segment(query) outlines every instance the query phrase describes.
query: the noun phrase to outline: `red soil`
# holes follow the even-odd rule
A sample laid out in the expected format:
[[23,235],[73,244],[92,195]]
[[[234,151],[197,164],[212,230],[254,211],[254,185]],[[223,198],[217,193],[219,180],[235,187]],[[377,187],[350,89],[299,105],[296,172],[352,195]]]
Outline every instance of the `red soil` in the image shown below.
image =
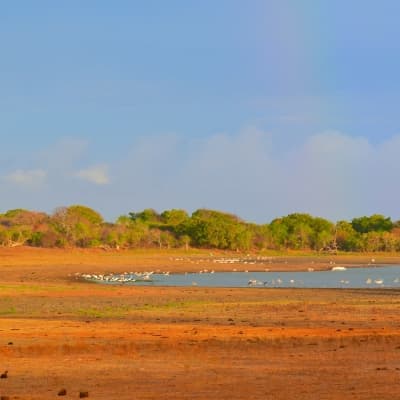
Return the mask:
[[[54,399],[61,388],[67,389],[67,398],[78,398],[80,391],[88,391],[90,398],[105,399],[394,399],[400,396],[400,299],[398,291],[379,290],[221,289],[195,288],[109,287],[75,281],[67,275],[77,272],[97,273],[115,271],[156,269],[182,271],[200,267],[187,260],[177,262],[172,254],[119,253],[47,251],[26,249],[0,249],[0,373],[9,370],[8,379],[0,379],[0,396],[8,396],[12,399]],[[303,258],[290,260],[287,265],[303,268],[308,262]],[[330,265],[328,257],[320,265]]]

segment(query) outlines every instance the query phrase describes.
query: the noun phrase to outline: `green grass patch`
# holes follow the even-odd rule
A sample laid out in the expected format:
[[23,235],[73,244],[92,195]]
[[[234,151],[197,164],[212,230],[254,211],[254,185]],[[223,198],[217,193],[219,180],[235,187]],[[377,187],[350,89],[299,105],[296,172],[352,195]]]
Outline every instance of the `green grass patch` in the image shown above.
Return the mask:
[[200,300],[196,301],[170,301],[162,304],[158,303],[149,304],[145,304],[135,308],[135,311],[152,311],[175,310],[186,310],[192,308],[196,309],[200,307],[208,306],[212,306],[212,307],[216,305],[216,303],[211,303],[208,301],[203,301]]
[[77,290],[81,288],[77,285],[51,285],[29,284],[0,284],[0,296],[4,292],[18,292],[16,293],[25,292],[25,293],[32,292],[38,293],[41,292],[51,292],[64,291]]
[[111,306],[105,307],[97,307],[81,308],[77,310],[77,314],[80,316],[92,318],[121,318],[127,316],[131,310],[131,307],[127,306],[119,306],[115,307]]
[[136,308],[132,309],[132,311],[166,312],[171,311],[190,311],[197,312],[200,310],[204,311],[205,309],[224,310],[228,307],[249,307],[272,306],[276,305],[280,306],[304,304],[302,301],[286,299],[274,299],[266,301],[246,301],[242,302],[238,301],[226,302],[211,302],[208,300],[175,301],[163,303],[156,303],[141,305]]
[[18,312],[17,311],[14,306],[12,306],[8,307],[0,308],[0,316],[5,316],[14,315]]

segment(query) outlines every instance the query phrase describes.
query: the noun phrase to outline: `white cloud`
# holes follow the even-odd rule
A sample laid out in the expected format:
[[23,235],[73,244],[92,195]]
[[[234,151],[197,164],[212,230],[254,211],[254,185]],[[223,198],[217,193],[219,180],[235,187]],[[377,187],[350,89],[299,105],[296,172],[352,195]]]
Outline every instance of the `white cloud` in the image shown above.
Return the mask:
[[[395,219],[400,217],[397,200],[400,196],[400,189],[396,184],[400,171],[400,166],[396,160],[396,154],[400,154],[400,137],[394,137],[380,144],[374,144],[364,137],[356,137],[338,132],[325,132],[307,137],[294,147],[288,143],[286,150],[276,143],[274,135],[253,128],[244,130],[235,135],[225,134],[216,134],[210,137],[191,141],[189,147],[184,137],[177,137],[166,146],[164,136],[143,139],[136,143],[134,152],[117,168],[119,178],[112,190],[118,197],[114,200],[122,212],[151,207],[161,210],[178,206],[190,211],[203,206],[233,212],[246,219],[265,223],[275,217],[294,212],[306,212],[335,220],[375,213],[383,213]],[[126,182],[136,183],[127,186]],[[157,148],[157,157],[153,156]]]
[[37,169],[27,170],[18,169],[11,173],[6,176],[6,180],[12,183],[24,186],[36,186],[44,183],[47,176],[47,172],[41,169]]
[[[82,162],[92,156],[90,145],[85,150],[85,157],[76,155],[64,163],[30,163],[37,169],[27,168],[14,171],[3,180],[3,206],[45,209],[49,211],[60,205],[85,204],[98,210],[108,219],[112,219],[123,213],[151,207],[160,211],[170,208],[182,208],[191,211],[203,207],[223,210],[234,213],[247,220],[267,222],[275,217],[294,212],[305,212],[335,220],[352,218],[356,216],[380,213],[399,219],[400,211],[398,206],[400,167],[396,156],[400,153],[400,134],[376,144],[361,136],[357,137],[339,132],[322,132],[290,143],[290,137],[282,137],[253,128],[247,128],[235,134],[220,133],[207,137],[196,138],[173,134],[138,138],[129,149],[119,149],[119,161],[112,164],[92,164],[87,168],[82,168]],[[16,186],[30,190],[29,196],[21,196]],[[109,169],[114,173],[112,181],[109,176]],[[44,183],[39,190],[31,190]]]
[[77,172],[76,176],[79,178],[95,184],[98,185],[105,185],[110,183],[110,180],[108,174],[108,166],[103,164],[104,165],[99,165],[90,167],[86,169],[83,169]]

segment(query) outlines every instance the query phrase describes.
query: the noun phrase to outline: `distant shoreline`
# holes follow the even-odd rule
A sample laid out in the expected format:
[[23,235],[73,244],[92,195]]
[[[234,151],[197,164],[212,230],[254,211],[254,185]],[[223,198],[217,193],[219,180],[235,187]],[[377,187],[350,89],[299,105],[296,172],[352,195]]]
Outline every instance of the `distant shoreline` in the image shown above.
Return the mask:
[[0,248],[0,266],[1,276],[0,281],[59,281],[78,273],[120,273],[134,271],[157,271],[174,273],[197,272],[207,269],[217,272],[247,271],[252,272],[260,271],[281,272],[289,271],[298,272],[312,270],[317,271],[327,271],[336,266],[343,266],[347,268],[357,268],[369,266],[380,267],[400,264],[400,254],[364,254],[360,255],[348,254],[331,255],[305,254],[265,255],[267,254],[226,252],[211,250],[195,250],[187,252],[183,250],[137,250],[105,251],[97,249],[49,249],[26,247]]

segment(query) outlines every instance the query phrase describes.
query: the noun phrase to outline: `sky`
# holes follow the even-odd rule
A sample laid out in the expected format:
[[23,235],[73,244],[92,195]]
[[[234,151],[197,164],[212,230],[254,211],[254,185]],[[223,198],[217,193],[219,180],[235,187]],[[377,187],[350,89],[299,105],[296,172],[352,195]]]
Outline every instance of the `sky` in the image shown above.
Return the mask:
[[200,208],[210,208],[233,213],[246,220],[262,223],[293,212],[304,212],[334,220],[339,220],[377,213],[400,219],[400,164],[397,159],[400,152],[400,40],[400,3],[396,0],[334,0],[211,0],[85,1],[5,0],[0,11],[0,212],[10,209],[23,208],[51,213],[56,207],[81,204],[94,208],[109,221],[129,212],[152,208],[160,211],[180,207],[190,212]]

